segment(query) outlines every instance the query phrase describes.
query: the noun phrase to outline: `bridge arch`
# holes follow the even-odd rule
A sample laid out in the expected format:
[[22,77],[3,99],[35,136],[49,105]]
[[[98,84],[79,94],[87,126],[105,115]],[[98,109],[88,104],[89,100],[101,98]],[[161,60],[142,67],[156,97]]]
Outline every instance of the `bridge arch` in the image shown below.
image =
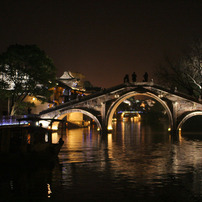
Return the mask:
[[196,112],[192,112],[186,115],[180,122],[177,127],[177,132],[179,130],[186,121],[192,117],[200,115],[202,116],[202,111],[194,111]]
[[[61,112],[53,118],[57,119],[59,118],[61,119],[65,117],[67,113],[79,112],[84,114],[91,118],[95,121],[97,125],[97,129],[100,130],[102,130],[102,127],[100,122],[96,116],[90,112],[86,110],[77,108],[75,109],[68,109]],[[57,128],[59,123],[58,122],[54,122],[53,125],[53,127]]]
[[169,107],[168,106],[165,102],[156,95],[149,92],[145,92],[141,93],[134,91],[132,91],[123,95],[114,102],[110,107],[107,113],[106,122],[107,130],[109,130],[109,131],[113,129],[112,126],[112,121],[113,115],[119,105],[125,100],[131,97],[138,95],[143,95],[154,99],[160,103],[163,106],[167,113],[169,120],[170,127],[172,130],[173,126],[173,117]]

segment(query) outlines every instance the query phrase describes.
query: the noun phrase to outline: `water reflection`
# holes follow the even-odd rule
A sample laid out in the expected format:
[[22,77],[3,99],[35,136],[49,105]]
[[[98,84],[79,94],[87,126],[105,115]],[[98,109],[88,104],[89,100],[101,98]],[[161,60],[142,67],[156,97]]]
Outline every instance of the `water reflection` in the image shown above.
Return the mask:
[[94,160],[93,151],[95,147],[95,151],[98,148],[100,140],[100,137],[99,132],[95,131],[93,133],[87,128],[83,129],[80,129],[68,130],[66,136],[63,136],[63,139],[65,143],[63,148],[59,155],[60,159],[64,162],[68,162],[70,163],[75,162],[79,162],[90,161]]
[[[47,199],[50,201],[102,201],[104,200],[109,201],[178,201],[200,201],[202,193],[202,141],[197,139],[188,139],[184,137],[183,132],[179,138],[172,138],[167,131],[167,124],[151,126],[138,122],[116,122],[112,133],[101,136],[96,130],[88,128],[71,130],[67,130],[63,137],[64,141],[64,145],[59,155],[58,162],[53,167],[28,170],[15,169],[15,172],[2,171],[2,173],[7,173],[7,176],[2,175],[0,179],[0,194],[9,201],[11,196],[14,199],[33,199],[33,201],[44,201]],[[52,138],[56,143],[60,139],[60,134],[55,133]]]
[[[135,189],[136,191],[140,185],[141,187],[137,197],[143,197],[142,192],[148,192],[154,196],[157,194],[157,188],[165,189],[171,186],[175,187],[172,191],[177,195],[176,186],[184,191],[189,188],[189,195],[191,191],[191,197],[197,197],[201,195],[202,171],[202,141],[188,141],[181,136],[180,137],[180,141],[172,138],[166,130],[167,126],[164,125],[152,127],[138,123],[121,122],[120,124],[115,123],[115,128],[111,134],[106,135],[106,138],[101,138],[96,131],[90,131],[86,129],[80,129],[69,131],[67,134],[65,144],[60,154],[60,163],[64,166],[65,170],[63,179],[66,187],[68,181],[69,182],[68,187],[72,189],[70,184],[74,184],[75,181],[83,177],[88,182],[88,178],[107,175],[109,177],[103,183],[110,183],[111,188],[117,190],[122,189],[126,182],[130,184],[130,189]],[[66,175],[71,176],[71,177],[65,180]],[[92,174],[89,176],[88,170]]]
[[36,167],[26,167],[29,165],[25,165],[21,167],[4,167],[4,165],[1,165],[0,172],[1,170],[0,185],[0,192],[1,198],[0,196],[1,201],[39,201],[46,200],[50,195],[50,183],[52,179],[52,168]]

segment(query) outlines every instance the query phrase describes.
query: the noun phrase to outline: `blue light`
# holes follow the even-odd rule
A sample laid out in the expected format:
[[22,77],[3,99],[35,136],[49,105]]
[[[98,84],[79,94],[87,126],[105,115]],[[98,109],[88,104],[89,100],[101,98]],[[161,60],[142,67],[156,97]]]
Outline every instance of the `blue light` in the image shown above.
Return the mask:
[[[28,124],[28,122],[26,121],[21,121],[19,122],[16,117],[8,116],[3,116],[1,120],[0,121],[0,126],[4,126],[15,125],[21,125]],[[25,116],[27,115],[23,116],[25,118],[28,116]]]

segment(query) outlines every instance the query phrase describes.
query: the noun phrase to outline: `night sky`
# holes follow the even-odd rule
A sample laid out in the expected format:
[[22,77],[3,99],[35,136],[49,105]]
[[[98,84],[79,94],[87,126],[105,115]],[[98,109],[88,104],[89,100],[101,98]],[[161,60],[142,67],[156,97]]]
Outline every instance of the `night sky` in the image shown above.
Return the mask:
[[191,41],[193,37],[198,37],[202,38],[202,1],[198,0],[170,1],[146,1],[142,0],[138,1],[132,0],[72,0],[1,0],[0,5],[0,53],[6,50],[9,45],[14,44],[36,44],[52,58],[57,70],[57,76],[61,76],[64,71],[82,72],[93,85],[107,88],[122,83],[124,75],[129,73],[130,77],[134,70],[138,76],[137,80],[142,81],[144,72],[147,71],[151,80],[154,67],[160,64],[166,55],[173,55],[177,54]]

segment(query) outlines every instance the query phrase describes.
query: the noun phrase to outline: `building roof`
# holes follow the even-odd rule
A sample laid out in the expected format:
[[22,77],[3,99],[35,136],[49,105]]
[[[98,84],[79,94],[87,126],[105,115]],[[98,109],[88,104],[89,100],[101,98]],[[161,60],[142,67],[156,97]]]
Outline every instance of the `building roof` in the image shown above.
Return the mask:
[[85,91],[85,89],[81,86],[79,86],[80,80],[80,78],[77,78],[72,75],[72,72],[68,71],[65,71],[61,77],[57,78],[58,81],[64,85],[66,85],[66,86],[71,88],[75,90]]

